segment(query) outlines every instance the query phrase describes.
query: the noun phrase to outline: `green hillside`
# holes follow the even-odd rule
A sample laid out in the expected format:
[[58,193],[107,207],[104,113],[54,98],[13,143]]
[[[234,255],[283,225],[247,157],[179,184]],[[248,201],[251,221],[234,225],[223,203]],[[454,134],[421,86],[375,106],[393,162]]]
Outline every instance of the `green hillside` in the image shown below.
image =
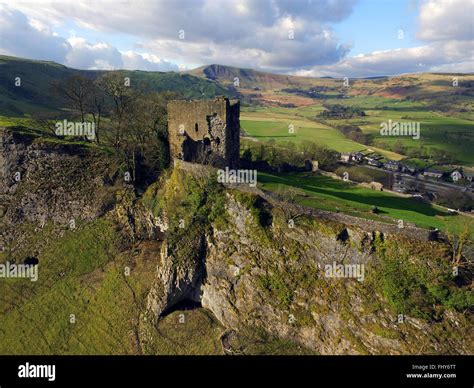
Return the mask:
[[[430,204],[423,203],[409,198],[398,197],[387,192],[376,191],[320,175],[314,176],[303,174],[278,174],[259,173],[259,183],[263,189],[277,192],[290,188],[295,188],[299,190],[296,202],[302,205],[319,209],[341,212],[363,218],[375,219],[384,222],[394,222],[400,219],[422,228],[437,228],[441,230],[459,233],[468,226],[473,237],[472,220],[464,215],[451,215],[443,209]],[[374,206],[378,208],[379,214],[375,215],[371,210]]]
[[244,88],[273,89],[279,89],[291,86],[298,87],[308,87],[319,83],[322,79],[270,73],[255,70],[214,64],[208,66],[204,66],[188,71],[187,74],[207,79],[216,81],[224,85],[233,84],[237,77],[239,81],[239,87]]
[[[12,117],[17,117],[38,112],[59,110],[65,106],[64,101],[52,91],[53,83],[74,75],[81,75],[94,79],[106,73],[105,71],[76,70],[50,61],[37,61],[5,56],[0,56],[0,115]],[[205,98],[211,98],[218,95],[233,96],[232,92],[217,83],[190,75],[170,72],[121,71],[125,77],[131,77],[131,87],[137,87],[156,92],[173,91],[188,99]],[[21,83],[19,87],[15,85],[18,76]]]

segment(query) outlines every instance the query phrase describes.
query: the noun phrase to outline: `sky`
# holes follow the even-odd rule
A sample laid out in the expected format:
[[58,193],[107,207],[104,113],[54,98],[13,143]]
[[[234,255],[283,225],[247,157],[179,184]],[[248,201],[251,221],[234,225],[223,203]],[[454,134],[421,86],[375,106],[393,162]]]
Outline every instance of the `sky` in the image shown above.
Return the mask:
[[364,77],[420,72],[474,72],[474,0],[153,0],[100,1],[88,0],[60,1],[42,1],[0,0],[0,54],[35,59],[54,61],[77,69],[121,69],[159,71],[182,71],[209,64],[220,64],[280,73],[309,76]]

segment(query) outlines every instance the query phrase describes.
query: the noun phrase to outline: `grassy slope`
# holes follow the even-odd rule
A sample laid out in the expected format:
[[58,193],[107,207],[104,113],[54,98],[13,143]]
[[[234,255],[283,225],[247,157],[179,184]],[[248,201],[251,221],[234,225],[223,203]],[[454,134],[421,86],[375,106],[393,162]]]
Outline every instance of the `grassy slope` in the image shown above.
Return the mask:
[[[104,71],[92,71],[71,69],[53,62],[27,60],[19,58],[0,56],[0,115],[11,117],[19,117],[40,112],[56,111],[66,105],[64,101],[52,91],[52,83],[73,75],[82,75],[93,79],[105,73]],[[186,74],[155,72],[133,71],[123,71],[124,76],[130,77],[132,87],[141,87],[145,89],[158,92],[167,91],[173,91],[181,94],[186,98],[211,98],[218,95],[226,95],[230,97],[231,93],[226,88],[216,83]],[[21,78],[21,86],[17,87],[14,83],[17,76]]]
[[210,79],[215,80],[224,85],[234,84],[235,78],[239,78],[240,88],[244,88],[275,89],[279,89],[291,86],[295,86],[302,87],[310,85],[316,85],[321,83],[320,79],[261,72],[253,69],[244,69],[235,67],[219,65],[210,65],[201,67],[185,72],[188,74],[206,79]]
[[[312,120],[316,115],[324,109],[318,104],[294,109],[290,108],[263,108],[244,110],[241,116],[241,127],[249,136],[259,139],[266,140],[273,139],[283,141],[293,140],[298,142],[303,141],[312,141],[318,144],[339,152],[351,152],[365,150],[367,146],[356,142],[346,138],[339,130]],[[370,146],[371,149],[390,159],[397,160],[402,160],[404,156],[388,150]],[[292,135],[289,134],[288,129],[290,124],[294,125],[295,133]]]
[[158,72],[132,71],[124,71],[136,85],[143,85],[144,89],[156,92],[173,91],[179,93],[184,97],[188,99],[210,98],[222,95],[231,97],[232,93],[227,89],[216,83],[201,79],[188,74],[183,74],[170,72],[166,73]]
[[370,212],[372,206],[377,206],[381,211],[381,216],[387,216],[396,220],[401,219],[407,222],[415,223],[417,226],[426,228],[433,227],[443,230],[447,229],[459,233],[466,225],[470,225],[471,234],[474,238],[474,223],[472,219],[462,215],[450,216],[440,208],[412,200],[408,198],[399,197],[389,193],[376,191],[360,187],[327,177],[318,175],[314,176],[303,174],[275,174],[259,173],[259,183],[262,188],[272,191],[277,191],[282,188],[295,187],[302,190],[307,196],[297,196],[297,202],[303,205],[315,208],[334,211],[338,209],[341,212],[366,218],[377,219],[387,222],[386,218],[378,217]]
[[[352,98],[341,100],[327,100],[328,103],[339,103],[363,107],[366,111],[367,117],[341,120],[325,120],[329,126],[312,121],[324,108],[318,104],[296,108],[264,108],[245,110],[242,115],[242,128],[250,135],[257,138],[275,138],[275,140],[289,140],[288,125],[293,124],[295,129],[294,141],[300,141],[311,140],[340,152],[355,151],[367,148],[363,145],[347,139],[337,130],[330,127],[348,124],[358,125],[363,131],[374,135],[374,145],[369,147],[374,150],[391,159],[399,160],[405,157],[392,151],[396,143],[400,142],[404,147],[409,148],[423,146],[447,151],[456,157],[460,163],[470,166],[474,164],[474,133],[472,129],[474,125],[472,121],[455,117],[449,117],[439,113],[427,110],[424,103],[403,101],[374,96]],[[420,140],[402,136],[395,137],[380,136],[380,123],[389,121],[407,121],[420,122]]]
[[[155,275],[160,246],[159,241],[146,241],[131,251],[119,252],[120,236],[113,223],[104,219],[99,219],[91,223],[78,225],[77,230],[60,232],[50,224],[35,232],[33,225],[24,224],[20,226],[26,240],[17,246],[14,252],[0,253],[0,262],[19,262],[40,248],[37,283],[26,279],[0,279],[0,354],[109,354],[218,355],[223,353],[219,339],[225,328],[205,309],[175,311],[160,320],[156,327],[152,326],[153,340],[145,350],[141,348],[139,338],[139,322],[146,307],[146,298]],[[299,354],[307,351],[292,343],[267,336],[264,343],[258,334],[249,329],[238,341],[248,354]],[[125,275],[126,268],[130,268],[130,276]],[[71,323],[71,314],[74,314],[75,322]]]
[[[104,220],[98,220],[88,225],[81,225],[77,230],[66,232],[62,239],[55,238],[53,228],[49,224],[37,234],[24,230],[30,241],[8,258],[4,256],[1,261],[22,258],[32,253],[33,249],[41,244],[45,245],[45,252],[40,258],[38,282],[22,279],[5,279],[0,282],[1,308],[0,313],[0,354],[137,354],[142,353],[137,340],[138,320],[144,309],[147,294],[155,273],[156,260],[159,250],[159,243],[148,243],[134,254],[117,252],[118,235],[112,223]],[[182,312],[185,316],[185,325],[177,325],[180,312],[175,312],[160,322],[153,352],[159,354],[220,354],[219,334],[224,330],[207,312],[197,310]],[[131,268],[130,276],[125,276],[125,267]],[[75,323],[71,323],[71,314],[75,314]]]
[[[301,117],[285,117],[284,114],[275,114],[275,117],[271,118],[271,113],[267,114],[248,112],[243,112],[241,119],[241,128],[250,136],[259,139],[265,140],[274,139],[277,141],[286,141],[290,140],[298,142],[311,141],[316,143],[341,152],[350,151],[357,151],[365,149],[365,146],[345,138],[338,130],[323,125],[306,119]],[[293,134],[289,133],[289,125],[293,125],[294,130]]]
[[[474,164],[473,146],[474,142],[473,121],[454,117],[449,117],[438,112],[430,111],[426,103],[384,99],[380,97],[369,96],[347,99],[343,100],[345,105],[355,105],[366,109],[367,116],[359,119],[345,120],[332,120],[331,123],[336,124],[345,122],[359,125],[365,132],[373,134],[376,138],[375,143],[391,147],[399,140],[407,148],[417,147],[421,144],[428,147],[433,147],[447,151],[459,158],[460,162],[470,165]],[[409,137],[385,137],[380,135],[380,124],[389,120],[393,121],[410,122],[420,122],[420,140]],[[338,100],[333,100],[328,103],[338,103]]]
[[[377,111],[371,113],[367,125],[362,126],[363,131],[376,135],[375,143],[384,146],[384,143],[391,147],[399,140],[406,148],[418,147],[422,144],[427,147],[431,147],[447,151],[458,159],[463,164],[470,165],[474,165],[474,131],[474,122],[457,118],[444,116],[431,112],[416,112],[412,111],[401,113],[394,111]],[[385,137],[380,135],[380,123],[389,119],[403,121],[407,121],[420,122],[420,139],[418,140],[407,137]],[[402,117],[408,117],[411,119],[402,119]]]
[[[56,109],[62,106],[60,100],[51,93],[51,81],[60,79],[79,73],[76,71],[52,62],[26,60],[19,58],[0,56],[0,113],[9,116],[20,116],[25,113],[34,113]],[[16,77],[21,78],[21,85],[16,87],[15,83]]]

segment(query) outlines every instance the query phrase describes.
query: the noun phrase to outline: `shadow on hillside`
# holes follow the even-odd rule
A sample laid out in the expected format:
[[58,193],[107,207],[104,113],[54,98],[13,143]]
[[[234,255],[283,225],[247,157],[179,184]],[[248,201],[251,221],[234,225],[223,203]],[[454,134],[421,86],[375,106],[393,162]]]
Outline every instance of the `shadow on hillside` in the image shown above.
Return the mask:
[[[275,183],[299,188],[309,193],[322,194],[332,197],[367,205],[372,206],[394,209],[411,211],[431,217],[438,216],[447,216],[448,213],[440,211],[429,205],[418,202],[410,198],[392,197],[373,194],[366,194],[362,195],[356,192],[344,191],[337,191],[341,189],[340,182],[333,182],[331,178],[327,178],[328,186],[332,187],[332,190],[317,186],[317,181],[313,184],[305,182],[305,178],[294,176],[292,181],[283,176],[272,175],[271,179],[263,178],[262,182]],[[322,184],[326,180],[320,180]],[[347,185],[349,191],[351,186]],[[312,178],[306,178],[309,180]]]

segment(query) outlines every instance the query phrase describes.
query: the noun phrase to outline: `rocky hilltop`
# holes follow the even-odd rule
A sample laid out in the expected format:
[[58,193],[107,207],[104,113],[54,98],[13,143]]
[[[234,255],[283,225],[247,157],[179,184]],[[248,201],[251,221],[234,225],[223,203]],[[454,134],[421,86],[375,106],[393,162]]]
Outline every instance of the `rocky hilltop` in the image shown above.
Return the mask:
[[[175,305],[187,300],[200,304],[211,311],[224,327],[236,332],[249,327],[265,330],[279,337],[292,340],[320,354],[466,354],[472,352],[468,339],[470,316],[439,306],[431,306],[432,298],[428,292],[422,293],[424,288],[433,286],[445,271],[450,271],[447,247],[437,242],[411,240],[402,236],[385,236],[377,231],[369,232],[337,223],[302,217],[289,225],[285,209],[274,207],[258,196],[233,190],[224,190],[220,203],[213,198],[212,190],[206,189],[212,203],[210,210],[210,224],[201,229],[187,228],[173,230],[170,203],[160,204],[159,218],[167,220],[166,238],[163,243],[154,283],[148,298],[148,307],[152,317],[159,320]],[[336,263],[363,265],[365,269],[364,279],[332,278],[326,276],[325,267]],[[176,170],[156,195],[174,191],[179,198],[190,188],[189,173]],[[405,282],[413,282],[403,295],[396,295]],[[186,225],[189,221],[189,214],[179,220]],[[212,215],[218,205],[218,215]]]
[[[321,354],[472,354],[472,269],[464,268],[456,278],[452,274],[449,245],[438,241],[423,241],[297,213],[290,207],[271,203],[258,194],[219,185],[211,169],[197,169],[193,172],[171,169],[139,195],[133,187],[124,183],[115,162],[101,150],[82,145],[48,141],[21,130],[3,130],[0,154],[2,260],[20,261],[33,254],[39,258],[40,274],[38,284],[1,282],[0,289],[5,300],[0,316],[0,352],[5,353],[36,353],[120,353],[151,354],[175,352],[180,345],[189,353],[256,353],[242,338],[258,338],[253,342],[265,347],[259,353],[307,352]],[[349,265],[355,272],[347,278],[327,271]],[[34,342],[28,349],[12,334],[18,330]],[[271,348],[267,344],[283,340],[286,347]],[[187,320],[187,327],[176,323],[182,314]],[[197,321],[190,308],[204,312]],[[184,343],[169,339],[190,335]],[[77,220],[77,227],[72,230],[68,226],[71,219]],[[72,313],[78,323],[70,323]]]

